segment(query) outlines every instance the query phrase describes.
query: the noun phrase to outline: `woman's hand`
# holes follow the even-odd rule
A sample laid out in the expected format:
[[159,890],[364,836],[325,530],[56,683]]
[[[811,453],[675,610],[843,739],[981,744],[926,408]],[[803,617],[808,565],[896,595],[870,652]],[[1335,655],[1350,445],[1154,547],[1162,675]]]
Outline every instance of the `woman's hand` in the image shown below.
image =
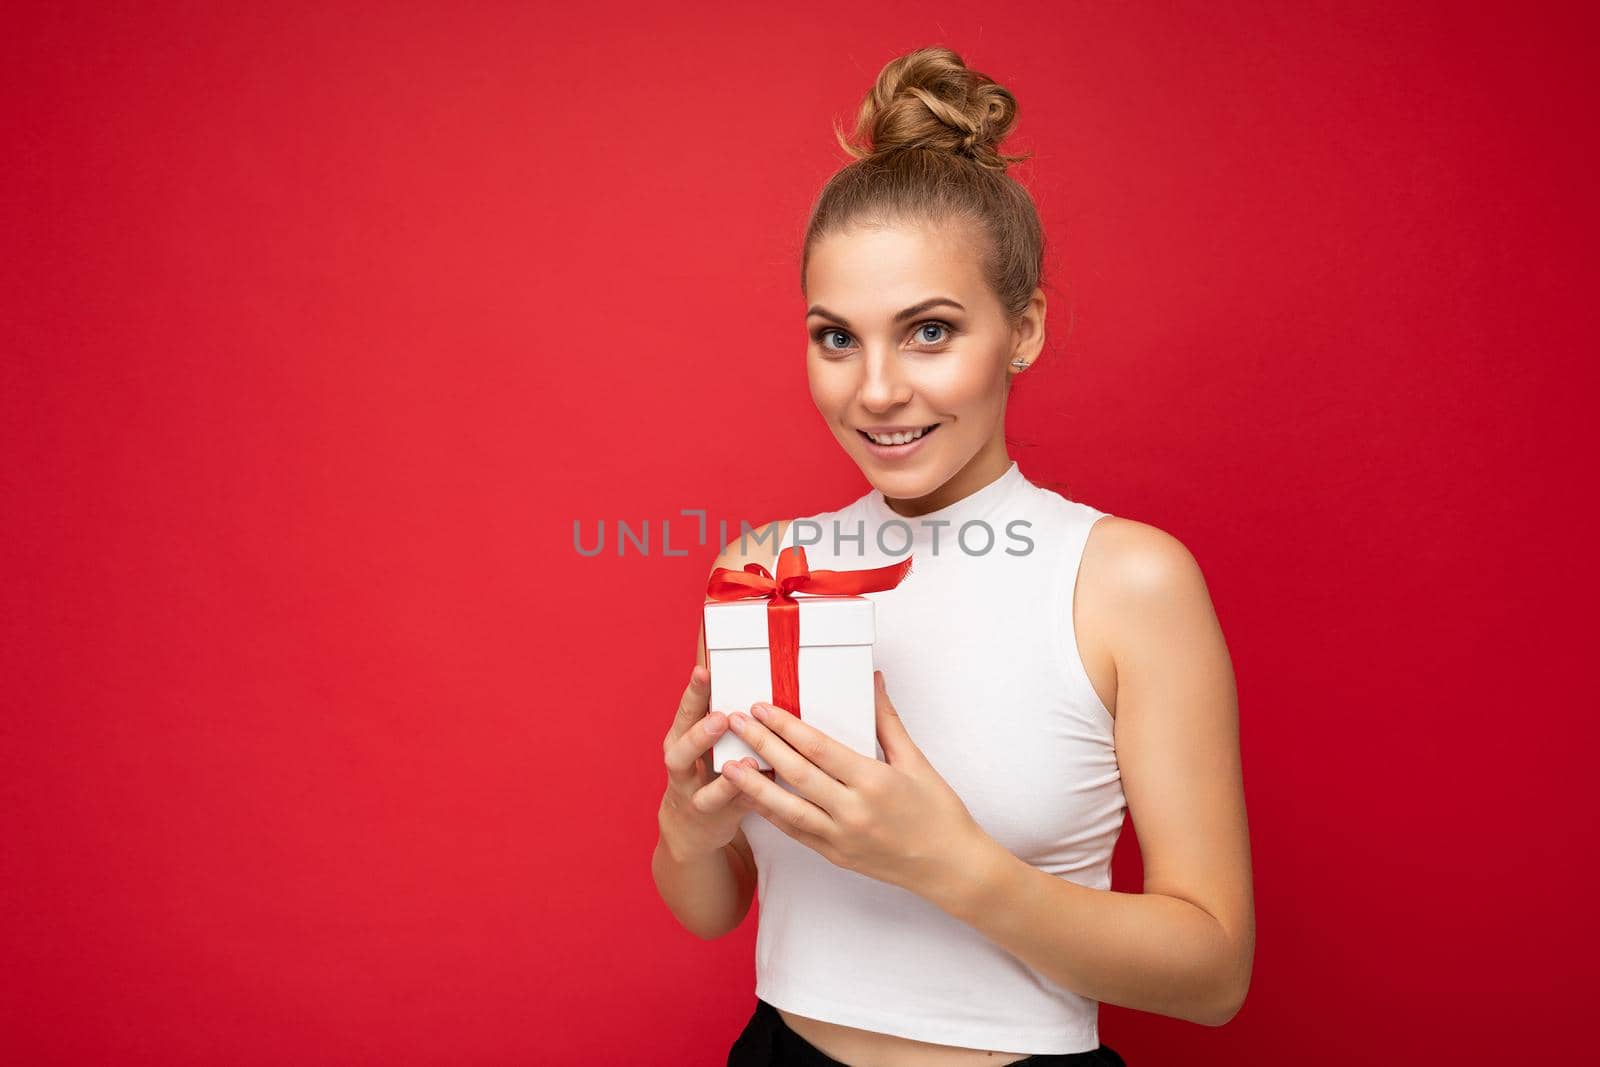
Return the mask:
[[[710,673],[705,666],[695,665],[672,724],[664,740],[664,758],[669,780],[661,805],[658,821],[662,838],[675,859],[686,860],[717,852],[733,840],[743,816],[754,808],[754,802],[725,776],[714,774],[706,755],[728,724],[723,713],[709,713]],[[755,761],[747,759],[741,763],[760,778]]]
[[723,779],[733,779],[770,823],[839,866],[933,899],[972,875],[972,861],[995,842],[974,820],[964,803],[913,742],[888,698],[882,672],[875,671],[877,735],[887,763],[863,755],[783,710],[764,703],[751,707],[758,720],[740,724],[736,714],[731,727],[799,794],[791,793],[759,773],[731,764],[724,768]]

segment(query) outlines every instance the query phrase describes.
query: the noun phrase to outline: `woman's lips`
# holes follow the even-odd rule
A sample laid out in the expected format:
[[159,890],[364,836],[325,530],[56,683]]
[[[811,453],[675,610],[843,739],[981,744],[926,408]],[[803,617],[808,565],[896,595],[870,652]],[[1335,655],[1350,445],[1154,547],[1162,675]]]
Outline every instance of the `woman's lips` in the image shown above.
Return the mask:
[[862,431],[858,431],[869,453],[875,457],[887,460],[898,460],[910,457],[920,449],[925,441],[935,433],[940,424],[934,424],[926,429],[920,437],[913,441],[902,445],[881,445],[875,442]]

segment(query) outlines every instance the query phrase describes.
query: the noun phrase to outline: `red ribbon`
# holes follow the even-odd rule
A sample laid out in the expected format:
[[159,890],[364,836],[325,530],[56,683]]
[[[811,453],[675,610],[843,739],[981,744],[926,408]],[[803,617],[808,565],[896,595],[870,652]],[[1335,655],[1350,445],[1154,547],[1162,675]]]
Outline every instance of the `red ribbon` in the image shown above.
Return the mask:
[[852,595],[895,588],[909,571],[913,560],[910,556],[895,564],[877,568],[851,571],[809,570],[803,546],[790,546],[779,552],[776,578],[760,563],[747,563],[742,572],[723,567],[716,568],[709,579],[707,595],[711,600],[726,601],[753,598],[768,598],[767,618],[771,672],[772,703],[800,718],[800,701],[798,677],[799,605],[791,594],[797,592],[821,595]]

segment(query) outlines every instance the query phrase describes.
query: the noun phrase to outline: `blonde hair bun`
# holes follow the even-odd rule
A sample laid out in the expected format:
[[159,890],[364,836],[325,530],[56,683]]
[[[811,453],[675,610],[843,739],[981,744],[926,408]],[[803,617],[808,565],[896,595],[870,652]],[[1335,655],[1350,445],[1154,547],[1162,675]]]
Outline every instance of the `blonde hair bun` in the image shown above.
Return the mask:
[[1007,156],[997,150],[1015,124],[1018,106],[1012,93],[986,75],[969,68],[955,51],[941,46],[930,46],[899,56],[886,64],[859,106],[853,144],[836,122],[835,135],[842,148],[857,161],[908,149],[939,151],[965,157],[987,168],[1004,172],[1009,164],[1027,159],[1029,155]]

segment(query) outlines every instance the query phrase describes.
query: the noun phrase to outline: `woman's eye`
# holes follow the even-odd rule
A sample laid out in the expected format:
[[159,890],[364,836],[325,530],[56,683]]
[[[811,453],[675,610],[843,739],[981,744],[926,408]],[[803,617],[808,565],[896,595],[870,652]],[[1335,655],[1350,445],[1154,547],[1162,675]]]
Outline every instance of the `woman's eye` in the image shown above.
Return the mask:
[[[954,332],[953,328],[943,322],[931,320],[917,325],[913,335],[918,342],[927,345],[936,345],[948,341]],[[824,327],[814,332],[812,336],[816,343],[825,350],[831,352],[842,352],[848,347],[849,334],[837,328]],[[845,338],[844,342],[838,347],[829,343],[829,338],[834,336]],[[930,330],[939,332],[933,337],[927,336]]]

